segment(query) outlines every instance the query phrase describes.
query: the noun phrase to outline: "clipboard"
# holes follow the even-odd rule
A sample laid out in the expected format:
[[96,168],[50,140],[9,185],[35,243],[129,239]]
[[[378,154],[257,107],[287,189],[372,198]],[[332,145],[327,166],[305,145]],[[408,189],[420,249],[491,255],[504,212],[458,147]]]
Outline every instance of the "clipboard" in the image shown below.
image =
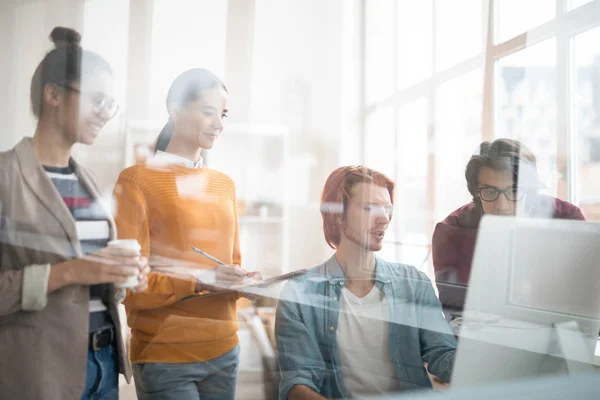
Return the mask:
[[216,295],[220,295],[229,293],[238,292],[242,289],[255,287],[260,288],[265,288],[277,283],[295,278],[306,274],[308,272],[307,268],[294,271],[258,281],[254,281],[238,285],[232,286],[222,291],[210,292],[186,296],[179,301],[183,302],[194,299],[199,299]]
[[233,290],[250,287],[267,287],[282,281],[289,280],[305,274],[308,272],[306,269],[301,269],[284,274],[257,281],[250,282],[232,287],[229,289]]

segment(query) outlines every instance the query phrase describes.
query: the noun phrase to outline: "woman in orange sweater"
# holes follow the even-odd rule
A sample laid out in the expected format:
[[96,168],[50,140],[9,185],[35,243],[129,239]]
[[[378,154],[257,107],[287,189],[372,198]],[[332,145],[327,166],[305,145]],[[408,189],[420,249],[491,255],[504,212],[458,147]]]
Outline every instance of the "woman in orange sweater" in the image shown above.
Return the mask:
[[[193,298],[205,290],[216,291],[225,284],[238,283],[248,278],[260,278],[260,273],[248,273],[239,267],[241,263],[235,185],[227,175],[202,165],[201,149],[210,149],[222,131],[227,112],[227,90],[218,77],[204,69],[191,69],[178,76],[169,89],[167,107],[170,117],[156,141],[156,154],[149,163],[128,168],[121,173],[115,188],[116,218],[119,238],[139,240],[143,253],[155,263],[159,260],[171,260],[171,265],[184,266],[189,273],[167,273],[154,271],[149,274],[148,290],[142,293],[128,293],[124,303],[127,311],[128,323],[132,330],[130,355],[133,365],[137,394],[140,399],[234,399],[239,355],[236,306],[237,294],[231,291],[204,298]],[[193,245],[227,264],[216,265],[192,250]]]

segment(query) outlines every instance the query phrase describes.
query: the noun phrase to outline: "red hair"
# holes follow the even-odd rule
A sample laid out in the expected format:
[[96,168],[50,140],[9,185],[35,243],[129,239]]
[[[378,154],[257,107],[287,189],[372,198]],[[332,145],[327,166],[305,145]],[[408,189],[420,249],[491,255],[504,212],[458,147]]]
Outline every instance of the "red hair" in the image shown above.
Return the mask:
[[323,220],[323,227],[326,241],[331,248],[336,249],[340,242],[341,238],[340,228],[337,219],[340,214],[344,215],[348,202],[352,196],[352,191],[355,185],[359,183],[371,183],[387,189],[390,195],[392,205],[394,202],[394,191],[395,185],[393,181],[385,175],[379,172],[363,166],[347,166],[338,168],[331,173],[324,186],[321,198],[321,212]]

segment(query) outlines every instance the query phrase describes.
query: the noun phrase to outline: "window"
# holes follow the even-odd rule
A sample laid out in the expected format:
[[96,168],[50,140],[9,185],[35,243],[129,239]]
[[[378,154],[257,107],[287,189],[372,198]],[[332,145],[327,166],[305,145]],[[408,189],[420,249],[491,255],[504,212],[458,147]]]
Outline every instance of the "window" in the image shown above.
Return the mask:
[[442,70],[447,69],[478,54],[482,51],[484,34],[483,5],[484,3],[480,0],[455,0],[451,1],[436,1],[436,36],[437,70]]
[[467,189],[464,175],[464,171],[467,163],[481,141],[481,120],[483,85],[483,74],[480,68],[441,85],[436,94],[436,125],[437,129],[434,148],[435,158],[435,184],[434,188],[435,200],[435,221],[441,220],[458,207],[471,201],[471,196]]
[[[129,2],[124,2],[120,0],[86,0],[84,7],[84,18],[82,36],[82,45],[101,55],[109,62],[115,74],[117,81],[117,94],[120,105],[120,112],[125,111],[125,95],[127,88],[128,39],[129,33]],[[111,29],[105,29],[108,25]]]
[[569,3],[570,9],[574,9],[591,2],[592,0],[570,0],[570,5]]
[[166,120],[167,113],[164,101],[169,87],[175,77],[187,69],[201,67],[208,69],[222,78],[225,72],[226,33],[227,21],[227,1],[199,0],[153,0],[153,17],[151,70],[150,74],[151,84],[150,94],[152,115],[163,115],[156,118]]
[[557,178],[556,164],[557,154],[556,95],[557,74],[556,63],[556,39],[549,39],[503,58],[499,61],[496,69],[497,77],[495,111],[495,138],[509,138],[519,140],[534,152],[537,159],[538,171],[543,182],[552,194],[556,194],[554,188]]
[[[394,7],[385,1],[365,1],[366,95],[365,101],[366,115],[364,157],[366,165],[390,175],[397,183],[395,216],[390,227],[394,234],[394,254],[396,260],[427,269],[430,239],[437,216],[444,215],[468,201],[469,196],[464,184],[464,166],[481,137],[481,101],[483,89],[483,46],[487,24],[482,0],[463,0],[450,2],[430,0],[399,0]],[[386,33],[395,36],[395,44],[385,37]],[[395,59],[395,69],[387,69]],[[390,129],[393,119],[394,113],[396,126]],[[441,155],[442,149],[447,150],[447,156]],[[395,135],[395,140],[390,139],[390,134]],[[380,68],[374,72],[374,64]]]
[[394,65],[393,46],[394,40],[393,36],[394,28],[394,0],[367,0],[366,15],[366,78],[366,99],[367,103],[379,101],[392,94],[394,83]]
[[398,47],[397,56],[397,85],[399,89],[408,87],[422,81],[431,76],[433,63],[432,44],[432,21],[433,17],[432,6],[432,0],[424,0],[417,2],[410,0],[398,1],[397,14],[397,43]]
[[419,267],[425,264],[427,253],[426,246],[429,242],[428,233],[428,201],[429,197],[428,186],[429,151],[428,145],[429,137],[428,103],[426,98],[422,97],[399,107],[397,113],[397,161],[395,207],[396,211],[394,216],[396,242],[394,247],[396,259],[400,262]]
[[[579,205],[588,220],[599,220],[598,199],[595,189],[596,176],[597,130],[598,122],[594,114],[598,112],[595,90],[598,84],[598,51],[594,45],[599,38],[600,15],[597,11],[598,2],[574,1],[559,1],[558,6],[549,1],[555,8],[554,13],[546,3],[539,5],[537,19],[529,23],[530,28],[542,24],[546,20],[556,18],[555,23],[536,28],[536,34],[527,37],[524,49],[520,43],[514,42],[514,49],[504,46],[503,52],[510,55],[501,55],[496,64],[496,84],[494,89],[495,107],[495,121],[494,132],[496,137],[505,136],[521,140],[536,154],[540,176],[549,193]],[[497,17],[498,25],[502,27],[502,9]],[[492,51],[488,58],[492,61],[497,55]],[[581,32],[582,27],[593,29]]]
[[577,197],[587,219],[600,220],[600,173],[600,51],[597,45],[600,40],[600,27],[575,36],[573,41],[575,98],[573,116],[573,124],[576,135],[576,148],[578,152],[577,179]]
[[[568,0],[400,0],[395,2],[365,0],[365,64],[366,96],[364,100],[365,124],[364,160],[368,166],[392,171],[398,187],[395,223],[397,242],[423,241],[430,243],[433,226],[449,213],[471,200],[464,179],[464,167],[481,141],[504,137],[520,140],[536,154],[539,172],[548,193],[581,206],[587,218],[600,220],[600,190],[596,189],[600,174],[600,108],[598,98],[600,54],[595,45],[600,41],[600,1]],[[376,127],[384,114],[391,125],[390,108],[396,113],[396,141],[389,140],[389,129],[385,134]],[[492,26],[488,27],[488,6],[493,6],[494,15]],[[488,32],[492,34],[490,49],[484,47]],[[385,146],[395,146],[394,160],[387,159],[392,152]],[[397,248],[396,254],[399,260],[402,254]],[[395,61],[395,69],[388,69]],[[511,39],[526,34],[517,40]]]
[[368,117],[366,127],[366,140],[364,144],[368,156],[366,161],[369,166],[391,177],[394,175],[395,163],[395,132],[393,112],[391,108],[384,108],[373,114]]
[[[366,165],[385,174],[393,179],[396,164],[395,149],[395,127],[393,110],[390,108],[383,108],[372,114],[368,118],[366,125],[366,131],[368,132],[364,146],[368,155]],[[396,241],[397,226],[398,222],[393,218],[387,231],[386,236],[386,241]],[[381,257],[394,257],[394,248],[391,246],[384,246],[384,252]]]
[[495,42],[500,43],[510,39],[555,18],[556,16],[556,0],[496,0],[495,5]]

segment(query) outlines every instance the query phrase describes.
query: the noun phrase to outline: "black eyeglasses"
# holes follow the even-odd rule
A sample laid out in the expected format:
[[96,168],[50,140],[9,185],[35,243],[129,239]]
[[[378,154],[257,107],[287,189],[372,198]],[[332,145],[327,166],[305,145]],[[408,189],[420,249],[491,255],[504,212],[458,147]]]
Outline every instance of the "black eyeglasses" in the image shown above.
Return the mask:
[[520,189],[517,187],[509,187],[503,190],[497,188],[492,186],[486,186],[478,188],[478,192],[479,196],[483,201],[487,202],[491,202],[496,201],[499,197],[502,193],[508,201],[518,201],[523,199],[527,193],[527,190]]
[[99,115],[105,112],[109,119],[111,119],[115,116],[119,109],[119,105],[116,100],[112,99],[113,100],[108,99],[100,93],[84,92],[77,88],[76,88],[69,85],[55,84],[62,88],[86,97],[90,100],[93,108],[93,112],[98,115]]

